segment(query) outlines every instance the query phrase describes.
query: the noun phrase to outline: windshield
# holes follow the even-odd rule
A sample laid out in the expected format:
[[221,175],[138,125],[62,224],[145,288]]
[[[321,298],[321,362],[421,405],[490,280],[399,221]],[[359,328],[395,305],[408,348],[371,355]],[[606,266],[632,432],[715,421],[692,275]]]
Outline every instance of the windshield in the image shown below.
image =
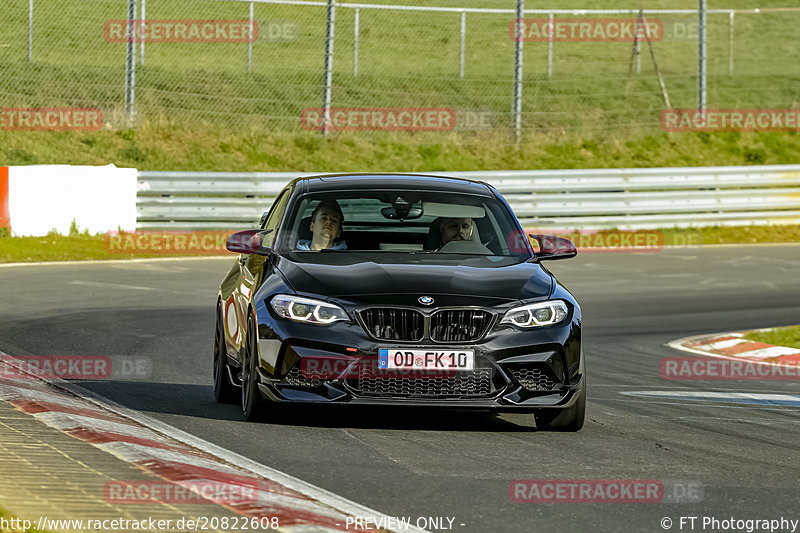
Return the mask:
[[280,234],[278,247],[282,251],[354,253],[441,254],[517,257],[530,255],[527,246],[520,246],[518,226],[513,216],[502,203],[494,198],[474,195],[406,190],[383,190],[379,191],[352,191],[305,195],[286,218]]

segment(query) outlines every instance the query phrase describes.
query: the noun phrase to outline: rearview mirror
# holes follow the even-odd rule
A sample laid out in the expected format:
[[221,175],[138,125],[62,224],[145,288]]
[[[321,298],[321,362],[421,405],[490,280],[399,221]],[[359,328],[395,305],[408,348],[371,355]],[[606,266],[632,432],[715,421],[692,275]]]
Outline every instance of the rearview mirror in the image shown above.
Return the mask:
[[408,208],[392,207],[386,207],[381,209],[381,213],[383,217],[392,220],[411,220],[420,218],[424,213],[422,209],[408,206]]
[[227,240],[226,245],[226,249],[231,252],[242,254],[247,254],[268,255],[271,249],[262,245],[262,241],[264,236],[273,231],[271,230],[247,230],[234,233]]
[[577,250],[573,242],[566,238],[554,235],[536,234],[529,234],[529,237],[537,241],[539,245],[539,251],[535,253],[535,259],[542,260],[548,260],[567,259],[577,256]]

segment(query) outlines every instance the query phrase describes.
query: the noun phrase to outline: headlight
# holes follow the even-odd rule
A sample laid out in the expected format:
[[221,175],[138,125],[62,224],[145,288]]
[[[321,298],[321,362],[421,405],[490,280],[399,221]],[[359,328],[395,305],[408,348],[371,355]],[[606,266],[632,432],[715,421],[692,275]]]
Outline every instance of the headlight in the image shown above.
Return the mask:
[[329,324],[339,320],[349,320],[347,313],[339,306],[322,301],[296,296],[278,294],[270,302],[272,308],[280,317],[300,322],[319,324]]
[[565,303],[561,299],[527,305],[508,310],[500,323],[512,324],[520,327],[533,328],[531,327],[547,326],[557,324],[565,319],[568,313],[568,309]]

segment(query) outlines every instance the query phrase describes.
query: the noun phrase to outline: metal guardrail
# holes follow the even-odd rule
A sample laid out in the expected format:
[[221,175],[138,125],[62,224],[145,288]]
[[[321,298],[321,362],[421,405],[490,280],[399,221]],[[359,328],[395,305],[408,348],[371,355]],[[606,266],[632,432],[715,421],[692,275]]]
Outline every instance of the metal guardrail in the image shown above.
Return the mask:
[[[659,168],[647,169],[495,171],[475,172],[434,172],[429,174],[481,180],[492,184],[504,195],[526,228],[602,228],[643,229],[729,225],[800,224],[800,165],[776,166]],[[227,229],[252,227],[287,182],[297,177],[320,175],[316,173],[281,172],[277,173],[183,172],[139,171],[139,190],[137,202],[137,224],[140,229]]]

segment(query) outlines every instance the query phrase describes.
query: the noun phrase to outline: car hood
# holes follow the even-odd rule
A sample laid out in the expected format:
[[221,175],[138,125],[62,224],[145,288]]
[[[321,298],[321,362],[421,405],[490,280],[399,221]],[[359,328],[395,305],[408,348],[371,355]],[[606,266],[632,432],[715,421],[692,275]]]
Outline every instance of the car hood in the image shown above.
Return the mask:
[[552,277],[536,263],[530,263],[518,258],[480,257],[437,258],[402,254],[386,254],[386,257],[365,256],[354,253],[288,253],[281,257],[276,265],[295,291],[300,293],[362,301],[417,305],[417,298],[424,295],[437,296],[436,305],[489,305],[520,300],[544,298],[550,294],[553,282]]

